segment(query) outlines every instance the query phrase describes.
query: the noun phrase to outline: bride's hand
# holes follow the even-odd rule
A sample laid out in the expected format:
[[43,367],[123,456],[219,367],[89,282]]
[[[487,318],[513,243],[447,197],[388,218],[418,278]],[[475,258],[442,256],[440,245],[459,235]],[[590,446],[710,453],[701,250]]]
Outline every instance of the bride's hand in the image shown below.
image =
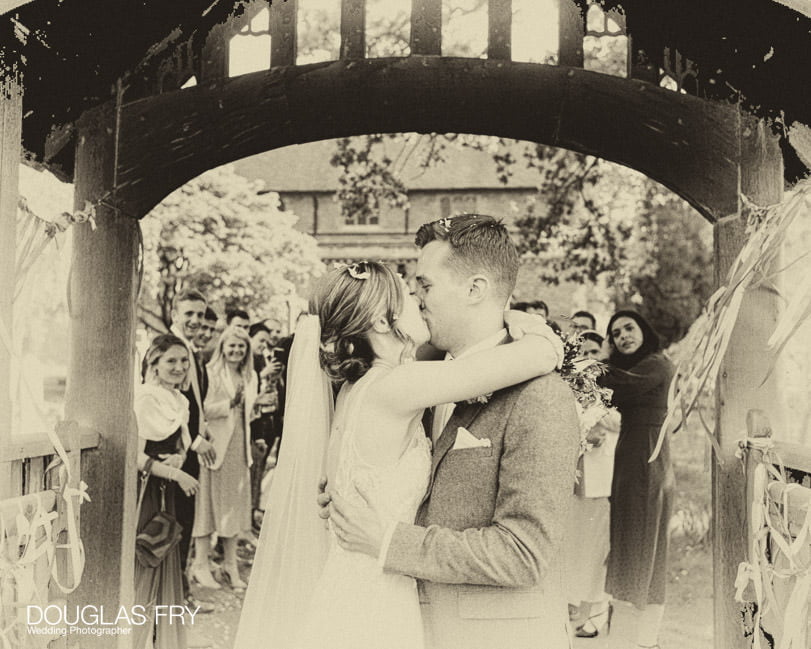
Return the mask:
[[325,520],[330,519],[330,511],[329,506],[332,500],[330,494],[326,492],[327,486],[327,480],[326,476],[322,476],[319,480],[317,502],[319,509],[319,517]]
[[552,344],[557,360],[557,365],[559,368],[562,363],[564,355],[564,348],[562,340],[558,334],[549,326],[544,318],[540,315],[530,314],[516,310],[508,310],[504,312],[504,323],[511,338],[515,341],[519,340],[526,335],[533,335],[540,336],[548,340]]

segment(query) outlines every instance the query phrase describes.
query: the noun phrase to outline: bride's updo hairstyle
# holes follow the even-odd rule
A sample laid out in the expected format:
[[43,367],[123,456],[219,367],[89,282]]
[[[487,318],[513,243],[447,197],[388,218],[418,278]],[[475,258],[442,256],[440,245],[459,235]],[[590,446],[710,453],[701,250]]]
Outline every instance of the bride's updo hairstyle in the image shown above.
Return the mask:
[[368,340],[368,334],[374,320],[382,315],[387,320],[395,334],[409,346],[409,340],[395,326],[403,307],[403,294],[401,281],[389,267],[379,262],[364,261],[331,270],[321,281],[310,302],[309,311],[319,317],[321,332],[320,362],[323,369],[332,380],[338,382],[348,381],[353,382],[361,378],[371,366],[374,355]]

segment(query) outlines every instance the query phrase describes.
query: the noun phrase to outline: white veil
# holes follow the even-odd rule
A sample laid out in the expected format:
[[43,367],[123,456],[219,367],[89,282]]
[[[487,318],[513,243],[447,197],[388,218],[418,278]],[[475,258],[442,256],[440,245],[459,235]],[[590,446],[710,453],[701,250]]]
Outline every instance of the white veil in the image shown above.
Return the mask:
[[324,470],[334,405],[331,384],[319,364],[320,327],[318,316],[309,315],[301,319],[296,329],[289,361],[284,427],[278,462],[270,488],[269,509],[264,519],[235,642],[234,649],[254,649],[271,642],[276,649],[281,649],[294,638],[302,623],[301,616],[305,611],[326,559],[328,534],[325,522],[319,517],[316,499],[318,481]]

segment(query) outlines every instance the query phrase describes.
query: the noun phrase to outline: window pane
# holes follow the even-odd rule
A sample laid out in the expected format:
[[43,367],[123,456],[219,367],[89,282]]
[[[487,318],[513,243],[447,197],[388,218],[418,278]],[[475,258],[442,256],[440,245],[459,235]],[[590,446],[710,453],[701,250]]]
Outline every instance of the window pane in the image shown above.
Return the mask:
[[442,56],[478,57],[482,58],[486,57],[487,47],[488,21],[487,0],[444,0],[442,6]]
[[512,5],[513,10],[512,25],[512,60],[524,62],[547,63],[551,64],[557,61],[559,38],[558,30],[559,14],[557,0],[513,0]]
[[339,59],[340,45],[340,20],[341,4],[340,0],[298,0],[297,19],[297,64],[303,64],[334,60]]
[[372,58],[378,57],[407,56],[410,52],[410,36],[411,0],[367,0],[366,7],[366,56]]
[[[263,9],[253,18],[249,25],[231,39],[229,49],[229,76],[233,77],[245,74],[269,69],[270,63],[270,37],[268,33],[269,27],[269,9]],[[261,35],[254,35],[250,32],[261,33]]]

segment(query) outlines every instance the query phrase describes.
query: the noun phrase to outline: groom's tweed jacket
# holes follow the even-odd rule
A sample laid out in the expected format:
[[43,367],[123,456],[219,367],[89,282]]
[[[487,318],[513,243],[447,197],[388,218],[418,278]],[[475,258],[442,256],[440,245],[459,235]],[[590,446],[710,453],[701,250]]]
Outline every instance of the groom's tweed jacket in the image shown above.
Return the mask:
[[[573,393],[558,375],[548,375],[495,393],[486,404],[459,404],[434,447],[431,484],[414,525],[398,524],[384,560],[384,570],[417,577],[428,649],[470,649],[502,647],[513,649],[561,649],[569,646],[566,606],[561,585],[561,542],[571,503],[579,441],[578,422]],[[453,449],[458,428],[462,426],[476,437],[490,439],[491,447]]]

